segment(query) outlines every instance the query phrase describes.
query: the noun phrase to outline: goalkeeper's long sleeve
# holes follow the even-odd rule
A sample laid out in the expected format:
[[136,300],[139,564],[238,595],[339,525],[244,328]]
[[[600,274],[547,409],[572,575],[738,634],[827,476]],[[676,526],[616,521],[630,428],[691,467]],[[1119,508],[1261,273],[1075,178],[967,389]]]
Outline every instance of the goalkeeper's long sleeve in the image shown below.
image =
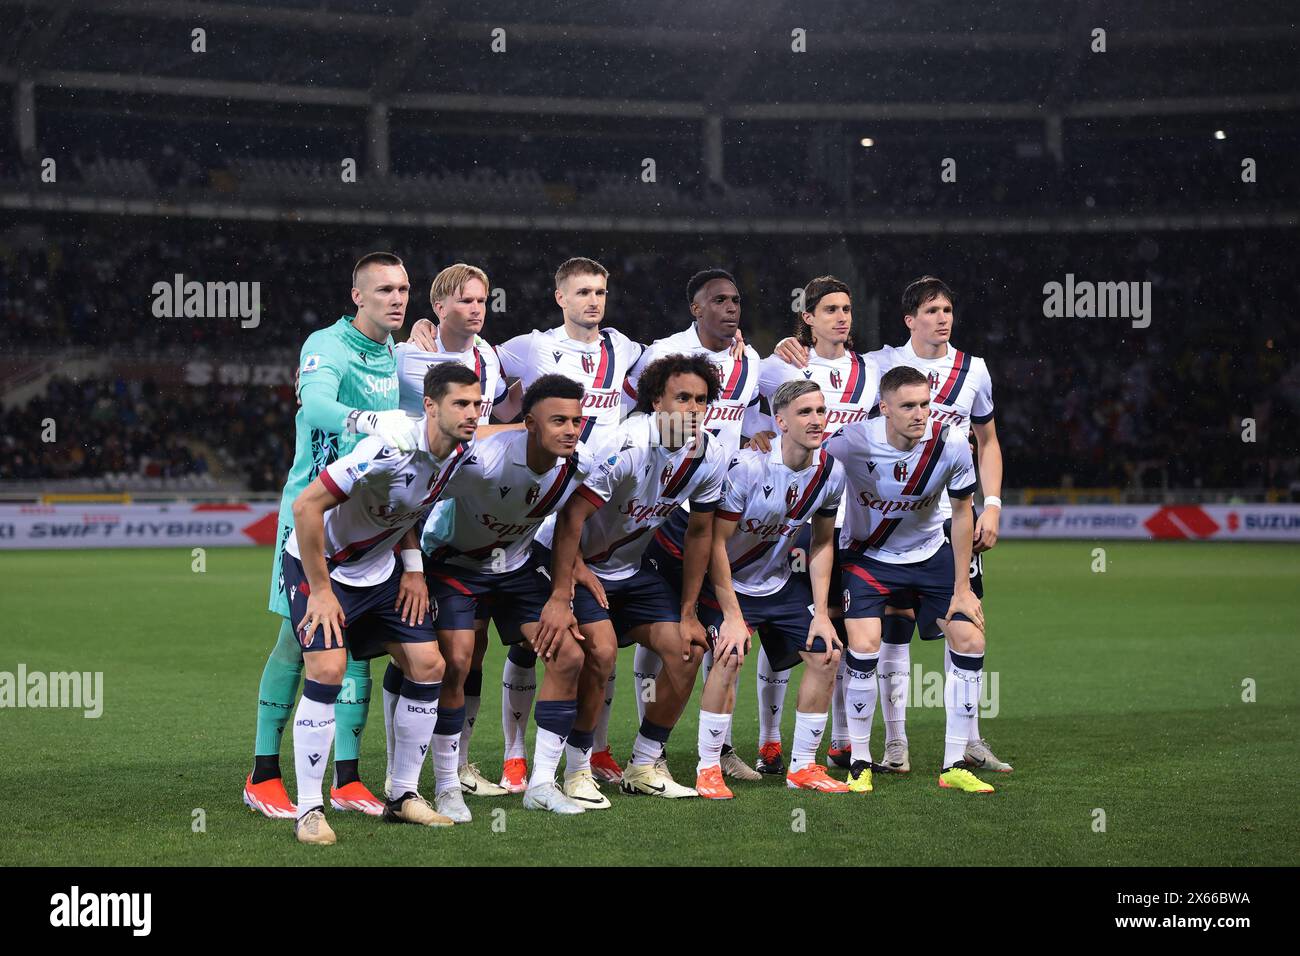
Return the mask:
[[341,434],[345,431],[348,418],[353,409],[336,401],[337,392],[331,383],[325,381],[308,383],[302,386],[299,393],[306,423],[312,428],[333,434]]

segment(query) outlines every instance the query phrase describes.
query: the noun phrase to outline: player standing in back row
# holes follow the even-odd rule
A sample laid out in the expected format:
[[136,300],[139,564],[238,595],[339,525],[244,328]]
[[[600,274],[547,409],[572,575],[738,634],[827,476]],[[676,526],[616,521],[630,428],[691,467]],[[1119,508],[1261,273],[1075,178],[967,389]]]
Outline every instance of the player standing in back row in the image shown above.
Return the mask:
[[[733,275],[721,269],[706,269],[691,277],[686,288],[687,303],[694,322],[683,331],[659,340],[649,346],[624,385],[625,400],[631,408],[638,401],[639,379],[652,362],[672,354],[704,357],[713,368],[719,388],[702,425],[730,461],[749,443],[742,433],[747,413],[758,405],[759,355],[750,345],[738,350],[732,348],[740,327],[741,297]],[[682,587],[682,556],[688,516],[683,508],[670,515],[647,550],[647,558],[680,594]],[[735,753],[729,726],[720,762],[723,773],[737,779],[755,781],[762,778]],[[634,667],[639,687],[655,679],[661,662],[648,645],[639,644],[635,652]],[[638,714],[644,719],[645,707],[642,693],[637,694]],[[706,653],[704,663],[706,681],[713,655]],[[666,758],[659,762],[659,772],[669,775]],[[756,445],[761,451],[771,450],[765,439]]]
[[[787,361],[780,349],[760,364],[759,389],[761,403],[770,404],[779,388],[787,382],[806,381],[817,384],[825,398],[827,413],[825,432],[828,438],[850,423],[866,421],[878,402],[879,370],[870,358],[854,350],[852,334],[852,302],[848,285],[831,275],[813,278],[805,288],[793,339],[783,340],[806,350],[806,363],[802,368]],[[759,718],[759,770],[773,775],[785,772],[781,743],[781,728],[784,699],[791,672],[773,670],[764,646],[760,646],[756,671]],[[833,690],[831,741],[827,758],[839,767],[849,767],[848,731],[844,715],[843,686],[843,660]],[[775,430],[771,415],[752,407],[744,428],[749,435]],[[802,555],[801,576],[808,583],[807,559],[811,552],[810,528],[807,524],[793,543],[794,555]],[[831,592],[837,596],[841,591],[838,553],[832,568]],[[843,624],[838,603],[830,611],[843,639]],[[840,502],[835,525],[837,532],[843,523],[844,503]]]
[[[983,508],[977,513],[970,571],[971,585],[976,597],[983,598],[982,554],[996,545],[999,530],[1003,461],[995,427],[991,378],[984,360],[952,347],[950,340],[954,321],[953,292],[942,280],[929,275],[911,282],[902,295],[903,318],[912,335],[901,347],[887,347],[868,355],[883,372],[901,365],[913,367],[926,376],[931,392],[931,418],[952,427],[968,439],[973,431],[978,448],[978,479],[984,495]],[[879,767],[886,772],[909,772],[910,763],[905,725],[910,683],[910,644],[915,626],[915,611],[905,599],[902,607],[888,606],[884,620],[879,670],[881,708],[886,727],[885,753]],[[965,759],[971,767],[1009,773],[1013,767],[995,756],[980,733],[977,713],[972,720],[972,735]],[[941,501],[945,535],[949,535],[952,510],[946,495]],[[942,638],[936,627],[920,629],[923,641]],[[945,673],[952,669],[951,656],[945,645]]]

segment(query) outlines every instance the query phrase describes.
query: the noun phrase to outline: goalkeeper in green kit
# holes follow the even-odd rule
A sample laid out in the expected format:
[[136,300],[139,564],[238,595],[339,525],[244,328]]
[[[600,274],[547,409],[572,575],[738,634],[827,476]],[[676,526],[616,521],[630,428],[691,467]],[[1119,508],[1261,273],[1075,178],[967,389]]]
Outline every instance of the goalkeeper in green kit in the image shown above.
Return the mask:
[[[412,422],[399,408],[398,376],[391,333],[403,327],[409,296],[409,281],[401,259],[391,253],[372,253],[359,260],[353,271],[351,296],[357,312],[309,336],[301,349],[298,371],[295,455],[281,499],[268,609],[282,617],[276,646],[267,660],[259,685],[254,767],[246,782],[242,798],[248,806],[271,818],[295,818],[297,812],[282,783],[279,759],[282,733],[292,712],[303,667],[302,652],[289,620],[289,596],[285,593],[281,559],[283,546],[293,526],[292,502],[330,463],[349,453],[363,435],[375,435],[400,452],[409,452],[418,442]],[[381,815],[384,805],[360,781],[358,767],[360,740],[366,721],[371,689],[369,662],[348,660],[344,690],[336,705],[335,778],[330,797],[333,808]]]

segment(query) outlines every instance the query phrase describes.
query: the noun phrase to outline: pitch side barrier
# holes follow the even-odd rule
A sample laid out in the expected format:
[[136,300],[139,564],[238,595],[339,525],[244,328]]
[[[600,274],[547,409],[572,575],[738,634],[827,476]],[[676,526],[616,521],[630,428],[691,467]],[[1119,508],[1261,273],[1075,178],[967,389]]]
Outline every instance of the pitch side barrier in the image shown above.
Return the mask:
[[[86,501],[71,503],[0,503],[0,550],[81,549],[89,548],[271,546],[275,540],[278,502],[214,503],[177,502],[155,503],[121,503],[110,501]],[[1184,540],[1300,542],[1300,504],[1185,505],[1009,505],[1004,508],[999,535],[1005,539],[1081,539]]]

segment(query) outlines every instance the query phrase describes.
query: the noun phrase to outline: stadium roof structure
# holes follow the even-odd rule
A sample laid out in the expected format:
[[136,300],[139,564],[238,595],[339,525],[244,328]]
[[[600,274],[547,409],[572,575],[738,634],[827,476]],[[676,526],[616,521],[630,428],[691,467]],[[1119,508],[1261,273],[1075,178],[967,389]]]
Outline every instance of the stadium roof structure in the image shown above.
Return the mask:
[[[206,118],[214,122],[351,126],[357,134],[362,169],[374,182],[393,174],[395,130],[432,126],[504,133],[658,137],[691,151],[703,182],[729,180],[729,141],[740,135],[823,125],[837,142],[870,124],[969,124],[1038,143],[1060,162],[1071,123],[1176,122],[1178,118],[1300,114],[1300,89],[1294,68],[1300,34],[1291,0],[1232,3],[1225,0],[1149,0],[1140,4],[1015,0],[959,5],[930,0],[791,2],[787,0],[686,0],[535,3],[527,0],[481,0],[470,7],[434,0],[268,0],[259,4],[207,0],[0,0],[6,31],[0,42],[0,83],[10,91],[11,152],[30,165],[46,148],[42,118],[49,113]],[[128,213],[154,196],[134,195],[120,175],[112,198],[0,181],[0,204],[12,208],[97,208],[116,197]],[[303,196],[244,194],[208,197],[248,218],[258,198],[277,216]],[[668,205],[650,217],[650,228],[698,229],[696,210]],[[750,229],[767,211],[744,201],[715,221],[715,228]],[[340,204],[365,209],[377,201],[355,189],[348,200],[329,196],[321,215],[334,218]],[[781,227],[813,232],[827,226],[780,214]],[[524,228],[551,211],[543,201],[522,210]],[[446,213],[429,210],[417,224],[448,224]],[[477,225],[517,225],[495,211]],[[859,227],[873,232],[883,225],[858,216]],[[584,229],[604,227],[580,209]],[[172,199],[187,205],[204,197],[189,195]]]

